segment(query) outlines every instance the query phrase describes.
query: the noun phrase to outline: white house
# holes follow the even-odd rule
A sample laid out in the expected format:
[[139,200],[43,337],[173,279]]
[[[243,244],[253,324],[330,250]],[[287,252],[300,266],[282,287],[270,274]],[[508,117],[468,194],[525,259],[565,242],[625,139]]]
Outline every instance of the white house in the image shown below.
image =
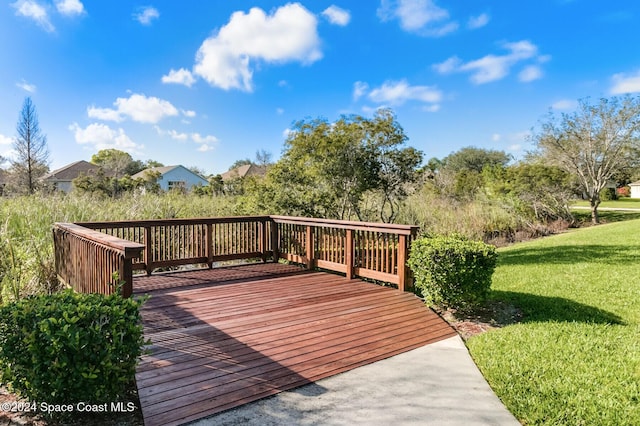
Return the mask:
[[205,178],[193,172],[181,165],[171,166],[157,167],[146,169],[132,176],[133,179],[142,178],[146,178],[150,173],[159,174],[157,181],[161,189],[166,191],[174,189],[186,190],[190,190],[192,186],[199,184],[205,186],[209,183]]
[[640,199],[640,180],[629,184],[630,190],[630,198]]

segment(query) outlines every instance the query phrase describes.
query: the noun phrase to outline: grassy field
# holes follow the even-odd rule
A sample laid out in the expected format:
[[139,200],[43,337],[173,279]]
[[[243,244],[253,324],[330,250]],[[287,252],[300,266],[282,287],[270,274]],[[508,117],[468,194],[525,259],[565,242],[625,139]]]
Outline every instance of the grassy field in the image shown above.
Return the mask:
[[[640,209],[640,199],[622,198],[616,200],[606,201],[602,201],[599,207],[610,208],[623,208]],[[589,202],[584,200],[580,200],[572,204],[573,206],[588,207],[590,206]]]
[[501,249],[498,267],[494,275],[492,298],[510,303],[522,311],[523,320],[519,323],[473,337],[467,343],[474,359],[492,387],[508,408],[523,424],[602,425],[640,425],[640,261],[640,219],[582,229]]

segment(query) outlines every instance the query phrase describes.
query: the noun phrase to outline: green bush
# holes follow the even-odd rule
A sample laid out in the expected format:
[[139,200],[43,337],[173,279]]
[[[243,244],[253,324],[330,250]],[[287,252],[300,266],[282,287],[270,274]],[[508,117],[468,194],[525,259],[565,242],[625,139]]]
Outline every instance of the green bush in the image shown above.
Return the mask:
[[437,305],[459,309],[471,308],[484,300],[487,296],[490,288],[492,275],[496,265],[497,257],[496,247],[477,241],[471,241],[459,235],[447,236],[425,237],[414,240],[412,245],[410,258],[408,262],[414,274],[416,289],[420,291],[426,302],[429,306]]
[[135,368],[144,343],[139,314],[140,300],[125,299],[118,295],[80,294],[66,290],[52,295],[32,296],[0,307],[0,382],[8,385],[14,391],[31,401],[45,402],[51,404],[70,404],[79,402],[102,403],[116,401],[126,395],[135,378]]

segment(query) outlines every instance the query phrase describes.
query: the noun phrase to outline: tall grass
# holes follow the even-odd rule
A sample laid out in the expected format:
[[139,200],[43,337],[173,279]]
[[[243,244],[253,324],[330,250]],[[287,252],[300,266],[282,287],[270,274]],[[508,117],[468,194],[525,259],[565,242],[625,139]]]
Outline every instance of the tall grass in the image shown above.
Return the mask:
[[259,213],[250,211],[240,197],[210,197],[170,193],[158,195],[150,194],[130,193],[116,199],[87,195],[68,195],[62,194],[38,195],[10,198],[0,198],[0,293],[1,301],[15,299],[28,294],[53,292],[57,289],[58,283],[54,268],[53,243],[51,232],[54,222],[68,222],[176,218],[218,216]]

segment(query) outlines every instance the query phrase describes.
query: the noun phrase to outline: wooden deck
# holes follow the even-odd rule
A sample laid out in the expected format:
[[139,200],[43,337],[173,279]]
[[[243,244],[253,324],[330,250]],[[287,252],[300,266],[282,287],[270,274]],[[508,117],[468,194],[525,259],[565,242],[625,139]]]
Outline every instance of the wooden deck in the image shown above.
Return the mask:
[[152,296],[142,308],[145,335],[152,343],[137,370],[136,378],[145,426],[182,424],[364,365],[455,335],[451,328],[412,294],[327,273],[302,270],[296,267],[273,263],[267,263],[136,277],[133,286],[136,294],[148,293]]

